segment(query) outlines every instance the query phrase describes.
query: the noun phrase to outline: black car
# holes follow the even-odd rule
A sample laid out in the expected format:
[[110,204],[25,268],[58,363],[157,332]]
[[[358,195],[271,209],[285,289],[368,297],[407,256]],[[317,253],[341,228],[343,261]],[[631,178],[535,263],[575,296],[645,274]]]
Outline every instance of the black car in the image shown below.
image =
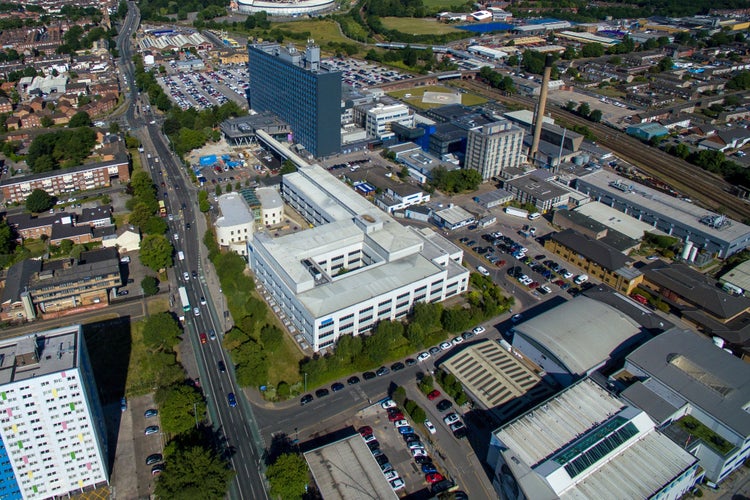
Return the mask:
[[368,371],[369,372],[364,372],[363,375],[364,380],[370,380],[376,377],[376,375],[374,372]]
[[220,373],[225,373],[226,371],[226,367],[224,362],[220,360],[219,362],[218,360],[218,369]]
[[405,368],[405,367],[404,363],[400,362],[397,362],[391,365],[391,370],[394,372],[400,371],[401,370]]
[[432,459],[428,456],[418,456],[414,458],[415,462],[420,465],[426,463],[432,463]]
[[302,397],[300,401],[302,406],[303,406],[313,401],[313,396],[309,394],[307,394]]
[[347,384],[350,385],[354,385],[359,383],[360,381],[359,377],[355,376],[353,376],[347,379]]
[[190,229],[191,228],[191,224],[190,223],[186,223],[186,229]]
[[381,366],[376,372],[376,376],[383,376],[389,373],[390,371],[387,367],[383,366]]
[[453,405],[451,401],[447,399],[444,399],[437,403],[436,407],[440,412],[446,411],[452,407]]
[[453,435],[458,439],[461,439],[466,437],[467,435],[467,431],[466,427],[462,427],[453,431]]
[[331,389],[333,392],[337,392],[344,389],[345,388],[344,384],[343,384],[339,382],[332,384]]
[[403,434],[404,442],[409,443],[416,441],[420,441],[420,437],[413,433]]
[[413,366],[418,362],[413,358],[409,358],[405,360],[406,366]]
[[371,452],[375,450],[380,448],[380,444],[376,439],[366,443]]
[[473,332],[469,331],[462,333],[461,337],[465,340],[467,340],[472,337],[474,336]]
[[153,465],[162,462],[163,458],[164,457],[160,454],[156,453],[148,456],[145,461],[146,465]]
[[384,454],[383,454],[376,457],[375,458],[378,464],[381,466],[389,462],[389,461],[388,457]]
[[329,395],[329,393],[328,389],[323,388],[321,389],[316,390],[315,395],[316,397],[321,398],[325,397]]
[[439,347],[433,347],[429,349],[429,353],[432,355],[438,354],[441,351]]
[[198,275],[197,276],[197,271],[193,270],[192,273],[192,277],[195,279],[197,279]]

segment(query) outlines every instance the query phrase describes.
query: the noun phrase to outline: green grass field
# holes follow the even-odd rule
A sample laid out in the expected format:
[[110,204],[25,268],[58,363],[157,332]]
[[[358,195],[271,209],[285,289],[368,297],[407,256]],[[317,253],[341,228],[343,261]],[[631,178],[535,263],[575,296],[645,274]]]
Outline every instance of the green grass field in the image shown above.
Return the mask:
[[389,29],[399,31],[403,33],[417,35],[426,35],[428,34],[437,35],[455,32],[456,28],[454,26],[443,23],[439,23],[434,19],[423,19],[392,17],[386,17],[381,19],[384,26]]
[[[285,31],[290,31],[295,33],[310,32],[310,36],[324,51],[328,42],[343,43],[357,43],[343,36],[337,23],[331,20],[321,20],[311,19],[291,22],[276,23],[272,23],[272,28],[278,28]],[[255,30],[256,33],[261,30]]]
[[425,8],[430,9],[448,10],[452,5],[459,3],[454,0],[424,0],[423,4],[424,4]]
[[[389,92],[388,95],[397,99],[401,100],[421,109],[430,109],[442,106],[444,104],[423,103],[422,98],[425,92],[439,92],[450,93],[455,91],[453,89],[443,86],[430,86],[426,87],[422,87]],[[487,99],[476,94],[468,93],[463,93],[461,103],[466,106],[473,106],[486,103]],[[410,93],[410,97],[405,96]]]

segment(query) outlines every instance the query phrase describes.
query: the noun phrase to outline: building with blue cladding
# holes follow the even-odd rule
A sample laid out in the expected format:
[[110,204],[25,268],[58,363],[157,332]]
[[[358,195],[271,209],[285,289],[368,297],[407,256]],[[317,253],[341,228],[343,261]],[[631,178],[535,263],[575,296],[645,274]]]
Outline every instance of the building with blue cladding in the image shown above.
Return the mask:
[[248,46],[249,92],[250,108],[258,112],[270,111],[289,124],[292,130],[294,142],[303,145],[315,158],[339,153],[341,146],[341,72],[324,72],[320,67],[320,48],[310,43],[302,53],[293,46],[283,47],[275,43],[261,43]]
[[4,443],[0,439],[0,498],[7,500],[19,500],[23,498],[17,481]]
[[641,123],[643,124],[638,124],[627,127],[626,132],[627,134],[642,140],[648,141],[654,138],[662,137],[668,135],[669,131],[663,126],[657,123]]

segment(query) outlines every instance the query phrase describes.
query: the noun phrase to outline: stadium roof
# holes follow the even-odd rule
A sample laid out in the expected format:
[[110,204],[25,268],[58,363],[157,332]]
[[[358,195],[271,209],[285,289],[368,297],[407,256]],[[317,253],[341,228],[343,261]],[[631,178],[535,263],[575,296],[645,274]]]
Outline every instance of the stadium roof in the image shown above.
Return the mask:
[[357,434],[312,450],[303,454],[311,471],[322,497],[326,500],[355,500],[371,498],[384,499],[394,499],[398,498],[383,474],[372,454],[360,436]]
[[542,346],[560,362],[571,374],[584,375],[610,358],[615,351],[634,341],[635,337],[640,336],[642,332],[637,322],[610,306],[580,295],[576,298],[524,322],[515,327],[515,335],[520,335]]
[[[750,437],[750,417],[746,409],[750,398],[750,365],[734,356],[713,345],[711,341],[691,331],[674,329],[657,336],[636,350],[627,357],[627,362],[639,368],[664,385],[670,388],[672,392],[722,423],[743,437]],[[654,398],[660,397],[654,394]]]

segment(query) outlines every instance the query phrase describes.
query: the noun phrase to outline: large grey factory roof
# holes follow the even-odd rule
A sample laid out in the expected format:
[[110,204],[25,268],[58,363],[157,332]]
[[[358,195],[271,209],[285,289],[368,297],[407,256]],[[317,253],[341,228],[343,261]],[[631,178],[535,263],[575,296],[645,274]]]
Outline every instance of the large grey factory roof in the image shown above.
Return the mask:
[[580,295],[576,298],[524,322],[515,327],[515,335],[520,335],[543,347],[560,361],[570,373],[582,375],[610,358],[613,352],[627,344],[642,333],[640,327],[634,320],[610,306]]
[[692,404],[744,437],[750,436],[750,416],[746,410],[750,397],[750,365],[734,356],[713,345],[711,341],[691,331],[674,329],[656,337],[637,349],[626,358],[628,362],[640,368]]
[[[731,225],[718,229],[699,222],[706,215],[717,216],[717,214],[694,204],[669,195],[640,184],[634,183],[615,174],[602,169],[583,178],[579,182],[587,183],[603,191],[609,192],[621,199],[626,199],[635,205],[639,205],[656,214],[661,214],[677,221],[687,226],[696,228],[720,241],[732,241],[750,233],[750,227],[737,221],[731,221]],[[625,192],[609,184],[617,181],[624,186],[633,186],[632,192]]]

